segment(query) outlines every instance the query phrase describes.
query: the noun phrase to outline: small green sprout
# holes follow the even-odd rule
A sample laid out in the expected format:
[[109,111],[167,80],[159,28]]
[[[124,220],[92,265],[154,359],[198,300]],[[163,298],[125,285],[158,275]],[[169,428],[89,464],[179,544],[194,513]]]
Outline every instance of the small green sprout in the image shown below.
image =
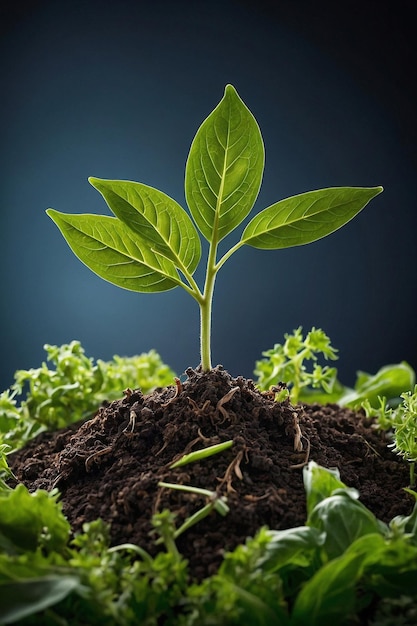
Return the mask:
[[[253,217],[245,227],[240,239],[222,255],[218,255],[220,242],[241,224],[252,210],[260,189],[264,168],[264,144],[257,122],[232,85],[227,85],[221,101],[199,128],[191,146],[185,169],[185,196],[192,217],[174,200],[161,191],[137,182],[89,178],[89,182],[101,193],[115,217],[86,214],[74,215],[48,209],[47,213],[58,227],[75,255],[97,275],[115,285],[135,292],[162,292],[180,286],[198,303],[200,314],[200,349],[202,370],[211,370],[211,335],[212,301],[217,274],[226,261],[245,244],[260,249],[281,249],[311,243],[337,230],[353,218],[381,191],[382,187],[365,188],[337,187],[307,192],[276,202]],[[201,288],[193,277],[201,258],[201,243],[197,228],[209,244],[204,284]]]
[[[172,536],[172,540],[174,540],[187,530],[205,518],[214,510],[218,512],[221,516],[226,516],[229,511],[227,503],[227,498],[218,494],[217,491],[211,491],[203,488],[173,483],[169,483],[161,481],[158,486],[164,488],[168,488],[204,496],[208,499],[208,503],[186,519],[180,527],[173,532]],[[213,445],[182,456],[179,460],[170,465],[170,469],[177,468],[207,458],[223,451],[229,448],[233,445],[233,439],[228,441]],[[157,541],[158,544],[165,540],[162,536]]]
[[[293,404],[297,404],[300,398],[300,394],[308,388],[320,388],[330,395],[337,381],[337,369],[327,366],[323,366],[317,363],[318,355],[322,355],[325,359],[337,360],[337,350],[331,346],[329,337],[320,329],[313,328],[304,337],[301,326],[293,331],[293,334],[285,334],[285,343],[275,345],[273,349],[263,352],[264,359],[257,361],[254,374],[258,377],[257,385],[262,391],[266,391],[279,382],[291,384],[290,399]],[[311,372],[307,371],[305,361],[312,361],[313,365]]]
[[[173,483],[169,483],[161,481],[157,486],[204,496],[209,500],[207,504],[186,519],[180,527],[173,532],[173,539],[176,539],[187,530],[205,518],[214,510],[222,516],[226,516],[230,510],[225,496],[221,496],[215,491],[211,491],[206,489],[185,485]],[[157,544],[162,542],[162,538],[156,541]]]
[[227,449],[233,445],[233,440],[228,440],[228,441],[213,445],[203,449],[192,452],[188,454],[183,455],[179,460],[173,463],[169,468],[172,469],[186,465],[190,463],[202,460]]

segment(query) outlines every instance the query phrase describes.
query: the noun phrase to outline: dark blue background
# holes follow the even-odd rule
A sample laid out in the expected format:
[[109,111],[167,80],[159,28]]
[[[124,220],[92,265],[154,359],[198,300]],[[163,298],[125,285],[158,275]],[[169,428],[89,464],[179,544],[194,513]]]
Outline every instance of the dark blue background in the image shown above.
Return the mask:
[[232,0],[203,2],[55,1],[7,3],[2,8],[1,187],[1,231],[0,388],[10,385],[16,368],[37,367],[44,357],[42,345],[80,339],[89,355],[107,360],[114,354],[130,355],[155,348],[178,373],[199,363],[198,312],[195,302],[180,290],[150,296],[123,291],[97,278],[75,258],[44,210],[49,207],[66,212],[108,212],[103,199],[87,182],[88,176],[137,180],[159,188],[184,205],[183,179],[185,162],[194,133],[222,96],[226,82],[234,85],[259,122],[266,146],[266,168],[257,211],[286,196],[317,188],[342,185],[365,186],[384,185],[385,191],[344,229],[310,246],[282,251],[240,250],[219,273],[214,302],[213,361],[222,363],[234,375],[251,376],[256,358],[298,325],[323,327],[340,351],[339,370],[343,382],[353,383],[357,368],[373,372],[384,364],[405,359],[417,368],[416,291],[416,199],[415,48],[411,2],[399,1],[387,9],[378,2],[247,2]]

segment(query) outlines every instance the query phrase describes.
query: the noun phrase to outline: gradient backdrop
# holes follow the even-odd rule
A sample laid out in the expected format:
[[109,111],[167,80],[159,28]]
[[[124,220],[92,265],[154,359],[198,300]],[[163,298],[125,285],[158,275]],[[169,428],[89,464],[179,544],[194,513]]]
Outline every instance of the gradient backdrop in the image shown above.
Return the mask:
[[256,358],[298,325],[323,327],[340,351],[339,370],[342,381],[353,384],[356,370],[375,371],[382,365],[404,359],[417,368],[416,296],[417,292],[416,195],[415,48],[413,2],[256,2],[233,0],[146,2],[123,0],[62,1],[4,2],[1,17],[1,227],[0,388],[8,387],[17,368],[38,367],[44,357],[43,344],[81,340],[88,355],[108,360],[116,353],[127,356],[154,348],[179,373],[199,363],[198,312],[195,302],[180,290],[151,295],[124,292],[96,277],[75,258],[45,211],[49,206],[65,212],[109,213],[103,199],[87,182],[87,176],[136,180],[159,188],[183,204],[184,165],[195,131],[222,97],[225,84],[232,83],[259,122],[266,146],[266,168],[257,211],[286,196],[326,186],[384,186],[385,192],[342,230],[310,246],[282,251],[241,250],[222,268],[215,291],[213,333],[213,363],[221,363],[234,375],[251,376]]

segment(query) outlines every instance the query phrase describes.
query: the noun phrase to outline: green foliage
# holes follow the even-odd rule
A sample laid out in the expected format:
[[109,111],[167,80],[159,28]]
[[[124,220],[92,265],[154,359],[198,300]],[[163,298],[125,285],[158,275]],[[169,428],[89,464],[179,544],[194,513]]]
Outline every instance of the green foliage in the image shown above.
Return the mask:
[[49,493],[40,489],[31,494],[23,484],[19,484],[14,490],[0,492],[0,546],[12,546],[11,552],[34,551],[40,547],[44,551],[52,551],[61,552],[68,541],[70,530],[70,525],[62,513],[61,508],[57,501],[58,494],[54,492]]
[[217,573],[200,582],[190,580],[186,562],[176,548],[173,538],[175,528],[172,513],[164,511],[153,518],[155,532],[162,537],[165,548],[153,558],[139,546],[128,544],[110,547],[108,527],[100,520],[85,525],[82,533],[71,540],[57,498],[40,491],[30,495],[22,486],[0,497],[0,624],[87,626],[156,626],[162,623],[168,626],[239,626],[243,623],[259,626],[320,626],[332,625],[349,626],[360,621],[360,612],[370,606],[376,607],[374,626],[394,626],[396,617],[411,625],[417,602],[417,501],[411,516],[397,516],[389,525],[381,523],[359,502],[356,490],[346,487],[335,470],[327,470],[311,461],[304,471],[308,516],[307,525],[278,531],[261,528],[255,536],[225,555]]
[[353,390],[346,388],[340,401],[341,405],[359,408],[362,403],[368,401],[371,406],[377,407],[379,403],[379,397],[385,396],[388,401],[397,400],[401,393],[411,390],[415,383],[415,373],[409,364],[403,361],[397,364],[392,364],[381,367],[374,375],[360,371],[357,374],[357,378]]
[[[311,243],[337,230],[363,209],[373,197],[381,193],[383,187],[367,188],[337,187],[308,192],[277,202],[259,213],[247,224],[239,241],[219,258],[218,244],[244,221],[253,207],[260,189],[264,167],[264,149],[262,137],[256,120],[231,85],[227,85],[221,101],[199,128],[191,145],[185,172],[185,196],[193,221],[177,202],[162,192],[138,182],[89,178],[90,182],[102,195],[115,217],[86,214],[68,215],[49,208],[47,213],[58,227],[75,255],[97,275],[117,286],[139,292],[161,292],[180,286],[196,300],[200,309],[200,338],[201,362],[204,370],[211,369],[211,317],[213,293],[217,273],[229,257],[244,245],[265,249],[279,249]],[[193,276],[201,257],[201,243],[196,226],[209,243],[204,286],[201,290]],[[318,384],[329,385],[327,373],[320,374],[317,369]]]
[[[264,358],[256,362],[254,374],[257,378],[256,383],[260,391],[267,391],[282,382],[290,387],[290,399],[294,404],[298,402],[323,404],[334,403],[356,409],[365,406],[370,413],[380,405],[380,396],[385,396],[388,403],[397,402],[402,392],[411,390],[415,382],[415,371],[405,362],[384,366],[374,374],[358,372],[354,390],[342,384],[337,377],[337,367],[322,366],[318,361],[319,357],[333,360],[337,359],[337,350],[331,346],[330,339],[321,329],[312,328],[304,337],[301,326],[290,334],[285,334],[285,343],[276,345],[263,353]],[[306,361],[311,363],[310,372],[307,368]],[[283,399],[279,394],[277,400]],[[390,427],[388,421],[385,428]]]
[[[327,365],[323,367],[317,361],[320,354],[326,359],[337,360],[336,350],[331,346],[329,337],[320,329],[313,328],[304,337],[301,326],[289,334],[285,334],[285,343],[275,345],[273,349],[263,352],[264,359],[257,361],[254,374],[258,377],[257,385],[261,390],[266,391],[272,386],[282,381],[291,385],[290,395],[291,401],[295,404],[299,401],[301,394],[306,388],[315,389],[319,388],[331,395],[335,390],[337,370]],[[307,371],[306,362],[311,360],[312,364],[311,371]]]
[[5,444],[0,444],[0,493],[5,490],[9,490],[10,488],[6,482],[9,479],[14,477],[13,473],[9,467],[7,460],[7,454],[11,449],[9,445]]
[[[15,449],[19,447],[42,430],[54,430],[90,416],[98,409],[101,403],[120,397],[125,388],[141,389],[144,394],[156,387],[165,386],[173,382],[174,372],[162,362],[161,358],[155,350],[132,357],[114,356],[111,361],[94,360],[86,356],[84,350],[78,340],[60,346],[44,345],[47,355],[47,362],[43,362],[40,368],[25,370],[18,370],[15,374],[15,380],[10,389],[3,392],[0,396],[0,439]],[[24,397],[18,407],[16,397],[20,395]]]
[[402,403],[394,408],[389,407],[385,397],[378,397],[379,405],[377,408],[373,408],[368,400],[362,405],[368,417],[374,417],[376,421],[376,426],[382,430],[392,431],[393,443],[389,445],[394,451],[406,460],[410,462],[410,486],[415,487],[415,463],[417,460],[417,384],[414,389],[401,394]]

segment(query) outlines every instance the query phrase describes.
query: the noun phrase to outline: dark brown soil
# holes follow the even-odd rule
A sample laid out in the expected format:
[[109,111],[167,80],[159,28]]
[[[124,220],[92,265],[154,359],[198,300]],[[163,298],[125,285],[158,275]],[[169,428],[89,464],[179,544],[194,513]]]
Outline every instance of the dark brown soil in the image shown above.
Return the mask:
[[[83,523],[100,517],[111,524],[112,543],[134,542],[154,554],[156,550],[151,532],[151,516],[157,510],[168,508],[177,514],[177,525],[207,502],[202,496],[157,487],[161,480],[209,489],[227,497],[230,512],[225,518],[215,512],[182,535],[177,542],[178,548],[189,561],[191,575],[200,579],[215,572],[225,551],[231,550],[264,525],[276,530],[304,524],[306,519],[305,495],[301,468],[310,459],[325,467],[338,467],[343,481],[359,490],[362,502],[380,519],[387,522],[395,515],[410,513],[414,501],[403,489],[409,482],[408,466],[389,450],[383,437],[363,415],[334,405],[294,407],[287,402],[277,404],[271,394],[258,392],[250,380],[232,377],[219,366],[208,373],[187,369],[188,379],[182,384],[158,390],[144,397],[140,391],[126,391],[124,398],[100,409],[93,419],[56,433],[43,433],[25,448],[10,457],[10,464],[18,479],[32,489],[58,487],[62,495],[63,509],[75,532],[80,530]],[[207,459],[172,470],[168,467],[184,453],[228,440],[234,440],[231,448]]]

